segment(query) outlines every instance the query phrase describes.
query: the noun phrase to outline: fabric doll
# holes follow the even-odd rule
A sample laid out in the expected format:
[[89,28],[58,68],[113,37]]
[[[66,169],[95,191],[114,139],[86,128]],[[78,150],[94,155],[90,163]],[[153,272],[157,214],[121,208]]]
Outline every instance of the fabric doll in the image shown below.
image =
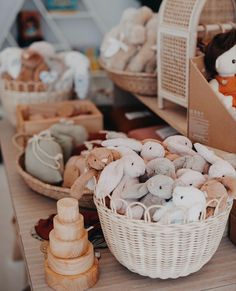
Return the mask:
[[223,33],[216,35],[206,48],[205,59],[205,63],[206,69],[212,79],[210,82],[210,85],[217,94],[219,98],[223,103],[228,110],[233,113],[233,114],[236,119],[236,75],[236,29],[232,29],[230,32]]

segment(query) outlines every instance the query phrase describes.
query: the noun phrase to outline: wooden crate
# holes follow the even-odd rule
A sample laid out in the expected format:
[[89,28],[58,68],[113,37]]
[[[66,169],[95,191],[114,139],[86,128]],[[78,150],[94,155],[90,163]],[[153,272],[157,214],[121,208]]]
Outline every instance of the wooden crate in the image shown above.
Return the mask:
[[[73,105],[78,113],[79,114],[65,119],[70,120],[77,124],[81,125],[85,127],[89,133],[97,132],[103,129],[103,115],[98,109],[91,101],[72,100],[68,101],[59,102],[51,104],[47,103],[36,104],[18,105],[16,115],[17,113],[17,132],[26,134],[31,135],[38,133],[43,130],[48,129],[52,125],[60,121],[63,117],[55,116],[58,108],[69,103]],[[29,120],[29,116],[33,114],[41,114],[47,117],[39,120]]]

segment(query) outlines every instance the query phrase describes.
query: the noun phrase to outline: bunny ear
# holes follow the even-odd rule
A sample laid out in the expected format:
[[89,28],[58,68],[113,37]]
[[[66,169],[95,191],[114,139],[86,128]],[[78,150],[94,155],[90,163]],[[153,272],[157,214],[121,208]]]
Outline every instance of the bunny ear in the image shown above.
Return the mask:
[[71,196],[77,199],[79,199],[83,196],[85,187],[87,183],[88,183],[90,179],[96,176],[97,172],[96,170],[92,169],[88,170],[90,171],[84,173],[76,179],[73,185],[72,185],[70,193],[71,193]]
[[213,164],[217,161],[222,159],[217,156],[217,154],[216,156],[214,152],[210,150],[205,146],[199,143],[195,143],[194,146],[199,155],[203,157],[205,160],[211,164]]
[[122,179],[124,170],[123,169],[123,163],[120,159],[116,161],[112,162],[105,167],[101,173],[99,180],[95,189],[95,195],[99,198],[103,198],[110,194],[117,186],[121,180]]
[[134,139],[128,138],[116,138],[114,139],[106,140],[102,142],[102,146],[106,147],[117,146],[122,146],[127,147],[137,152],[140,152],[142,148],[142,144],[141,142]]
[[129,187],[123,192],[122,193],[121,195],[123,199],[138,199],[146,195],[148,192],[147,184],[145,183],[139,183],[141,184],[136,184]]

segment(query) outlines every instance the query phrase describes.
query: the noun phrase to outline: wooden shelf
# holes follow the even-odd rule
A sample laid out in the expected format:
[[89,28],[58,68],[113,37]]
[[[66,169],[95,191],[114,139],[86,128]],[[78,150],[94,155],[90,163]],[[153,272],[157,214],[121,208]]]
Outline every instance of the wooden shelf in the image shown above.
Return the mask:
[[56,19],[60,20],[61,19],[70,19],[68,18],[77,19],[83,19],[90,18],[92,17],[90,12],[86,11],[75,11],[67,12],[69,11],[64,12],[60,11],[57,12],[53,11],[48,13],[50,17],[56,20]]
[[143,103],[143,104],[169,124],[171,126],[174,128],[180,133],[186,136],[187,134],[187,109],[168,101],[165,101],[165,109],[160,109],[158,108],[157,99],[156,97],[148,97],[144,96],[136,95],[137,99]]

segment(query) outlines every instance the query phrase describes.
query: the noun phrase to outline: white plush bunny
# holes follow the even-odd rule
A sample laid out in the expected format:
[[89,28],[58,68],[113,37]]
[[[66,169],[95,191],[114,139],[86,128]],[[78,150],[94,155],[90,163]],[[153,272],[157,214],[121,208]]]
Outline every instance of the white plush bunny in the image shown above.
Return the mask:
[[175,182],[175,186],[193,186],[197,188],[200,188],[206,181],[206,177],[202,174],[200,172],[189,169],[179,169],[176,174],[177,174],[177,178]]
[[17,47],[11,47],[4,49],[0,54],[0,73],[2,73],[6,72],[14,79],[15,79],[19,76],[21,69],[21,59],[22,49],[21,49]]
[[157,158],[150,161],[146,164],[146,171],[147,175],[149,178],[155,175],[159,175],[159,174],[168,176],[174,179],[176,178],[175,169],[174,163],[168,159],[166,158]]
[[142,148],[142,144],[141,142],[131,138],[116,138],[112,139],[106,140],[102,142],[102,146],[107,147],[116,147],[120,146],[129,148],[133,150],[133,151],[140,152]]
[[227,161],[222,159],[216,155],[215,154],[214,152],[210,150],[205,146],[201,144],[195,142],[194,146],[198,153],[207,161],[212,165],[210,166],[208,174],[209,174],[209,178],[221,178],[225,176],[234,177],[236,177],[236,171],[232,165]]
[[[163,175],[156,175],[151,178],[144,183],[136,184],[135,184],[127,188],[121,195],[122,199],[134,200],[142,199],[139,201],[147,207],[147,208],[151,206],[158,205],[162,205],[166,204],[169,199],[171,199],[173,190],[174,180],[167,176]],[[141,207],[140,212],[140,214],[142,214],[139,218],[143,217],[144,208]],[[155,211],[156,210],[152,209],[149,212],[151,216],[152,216]]]
[[158,142],[152,141],[148,141],[144,143],[142,147],[141,154],[140,154],[142,158],[143,158],[146,163],[156,158],[161,158],[165,156],[165,150],[163,146]]
[[[126,155],[120,159],[111,163],[105,167],[101,174],[95,189],[95,195],[99,198],[103,198],[112,193],[112,202],[116,209],[119,213],[124,214],[127,206],[121,199],[122,192],[126,190],[131,185],[139,183],[138,177],[142,176],[145,172],[145,164],[142,158],[138,154],[133,153],[132,155]],[[140,217],[140,207],[132,208],[133,217]],[[136,201],[131,199],[126,201],[128,204]]]
[[169,203],[161,209],[156,211],[153,217],[153,221],[159,221],[164,224],[184,222],[185,219],[188,222],[193,222],[199,220],[203,211],[205,211],[206,207],[206,197],[205,193],[198,189],[194,187],[181,187],[179,186],[174,189],[173,194],[173,201]]
[[192,150],[192,142],[186,137],[179,135],[174,135],[176,136],[171,136],[165,139],[163,143],[166,148],[172,153],[179,154],[177,155],[183,156],[188,155],[192,156],[196,154],[196,152]]

